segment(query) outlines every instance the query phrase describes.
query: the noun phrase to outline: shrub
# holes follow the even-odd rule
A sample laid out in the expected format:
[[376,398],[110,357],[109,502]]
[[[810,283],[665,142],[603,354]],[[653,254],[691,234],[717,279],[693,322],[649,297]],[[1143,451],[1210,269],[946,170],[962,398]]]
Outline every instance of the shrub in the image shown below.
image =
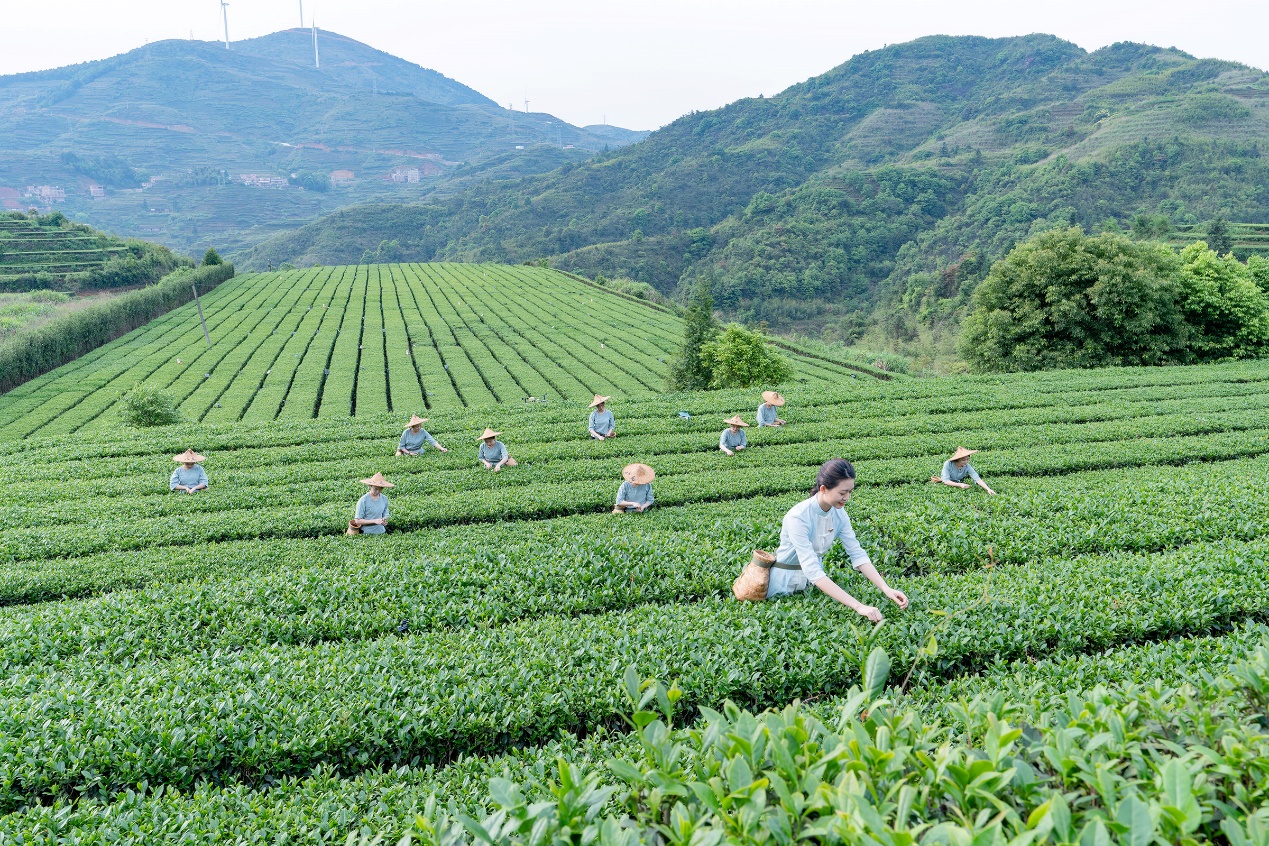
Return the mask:
[[223,260],[214,248],[209,248],[204,255],[202,262],[202,266],[213,266],[222,264]]
[[143,384],[136,387],[124,395],[121,402],[120,416],[125,424],[138,428],[168,425],[180,422],[181,416],[171,397],[152,386]]
[[702,363],[710,373],[709,387],[715,389],[752,387],[758,385],[776,385],[790,378],[792,372],[787,360],[767,344],[765,337],[761,333],[748,330],[737,324],[731,324],[718,336],[702,346],[700,356]]

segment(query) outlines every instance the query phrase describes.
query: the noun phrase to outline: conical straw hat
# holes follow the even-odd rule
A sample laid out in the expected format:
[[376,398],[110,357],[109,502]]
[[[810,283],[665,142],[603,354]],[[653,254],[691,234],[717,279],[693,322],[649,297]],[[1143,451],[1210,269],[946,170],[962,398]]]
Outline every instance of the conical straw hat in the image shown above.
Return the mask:
[[733,415],[732,417],[725,420],[724,422],[729,425],[735,425],[745,427],[749,425],[738,415]]
[[191,449],[187,449],[184,453],[172,457],[172,461],[180,463],[200,463],[206,460],[205,457],[195,452]]
[[785,400],[782,395],[775,391],[764,391],[762,394],[762,398],[765,402],[777,407],[781,407],[785,404]]
[[648,465],[641,463],[632,463],[623,469],[622,474],[626,481],[636,485],[649,484],[655,477],[655,472],[653,468]]
[[396,486],[392,483],[388,482],[382,475],[383,474],[377,472],[374,476],[359,481],[363,484],[383,488],[392,488]]
[[976,450],[969,450],[963,447],[958,447],[952,455],[950,460],[954,461],[968,457],[980,451]]
[[596,394],[592,402],[589,407],[593,408],[600,404],[605,403],[611,399],[611,396],[605,396]]
[[416,415],[412,415],[409,421],[408,425],[412,427],[416,425],[421,425],[424,423],[428,422],[429,418],[421,418]]
[[478,437],[478,441],[493,437],[496,437],[503,433],[495,431],[490,428],[486,427],[482,435]]

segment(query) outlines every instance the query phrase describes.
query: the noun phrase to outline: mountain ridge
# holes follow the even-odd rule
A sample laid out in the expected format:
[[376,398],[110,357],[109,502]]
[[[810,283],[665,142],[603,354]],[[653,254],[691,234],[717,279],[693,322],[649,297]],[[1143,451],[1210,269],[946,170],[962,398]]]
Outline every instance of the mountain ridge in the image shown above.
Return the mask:
[[[321,68],[314,67],[311,31],[294,29],[224,45],[215,42],[166,40],[106,59],[71,66],[0,77],[0,189],[0,200],[29,186],[47,185],[67,193],[56,204],[69,215],[102,228],[160,241],[196,253],[209,246],[232,249],[262,237],[247,230],[297,224],[351,203],[382,196],[421,197],[469,163],[521,153],[505,170],[527,174],[640,138],[644,134],[609,126],[592,131],[572,126],[548,114],[511,112],[454,79],[336,33],[318,29]],[[276,192],[231,185],[244,173],[274,177]],[[352,172],[338,192],[321,183],[334,172]],[[139,198],[122,192],[140,189],[145,176],[158,178]],[[555,149],[553,158],[529,153],[538,146]],[[103,196],[89,197],[91,184],[103,186]],[[293,176],[308,192],[286,185]]]
[[636,144],[554,172],[473,190],[442,203],[358,209],[329,222],[334,225],[361,218],[343,248],[328,237],[321,222],[274,237],[243,257],[249,266],[266,261],[330,262],[346,258],[361,237],[397,240],[405,257],[513,261],[547,257],[559,267],[587,274],[626,275],[671,293],[706,275],[716,280],[716,302],[735,317],[850,339],[871,333],[877,341],[914,340],[946,345],[976,281],[994,259],[1038,226],[1129,224],[1136,215],[1159,215],[1188,226],[1218,214],[1241,221],[1269,220],[1269,179],[1259,145],[1269,134],[1269,76],[1237,63],[1195,58],[1177,50],[1125,42],[1090,52],[1050,35],[1008,38],[933,36],[863,54],[769,98],[749,98],[681,118]]

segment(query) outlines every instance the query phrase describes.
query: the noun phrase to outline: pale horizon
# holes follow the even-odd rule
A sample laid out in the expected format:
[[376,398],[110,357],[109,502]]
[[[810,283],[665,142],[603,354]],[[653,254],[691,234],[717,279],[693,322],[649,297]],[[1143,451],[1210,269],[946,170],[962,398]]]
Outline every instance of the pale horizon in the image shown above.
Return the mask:
[[[1047,32],[1090,51],[1124,40],[1180,49],[1192,55],[1269,68],[1269,43],[1261,35],[1269,24],[1269,3],[1249,9],[1248,4],[1218,0],[1196,16],[1192,4],[1074,0],[1056,8],[1023,8],[1004,2],[870,4],[796,0],[773,2],[699,0],[676,3],[652,0],[639,7],[586,7],[566,2],[440,2],[426,5],[395,0],[305,0],[303,23],[346,36],[453,78],[505,106],[552,114],[576,125],[607,123],[632,129],[656,129],[691,111],[712,109],[745,97],[768,96],[839,65],[862,52],[935,34],[1001,37]],[[112,5],[85,0],[68,0],[54,7],[21,4],[6,10],[0,37],[0,75],[47,69],[107,58],[164,39],[222,40],[224,31],[219,0],[126,0]],[[230,41],[246,40],[300,25],[300,0],[235,0],[228,6]]]

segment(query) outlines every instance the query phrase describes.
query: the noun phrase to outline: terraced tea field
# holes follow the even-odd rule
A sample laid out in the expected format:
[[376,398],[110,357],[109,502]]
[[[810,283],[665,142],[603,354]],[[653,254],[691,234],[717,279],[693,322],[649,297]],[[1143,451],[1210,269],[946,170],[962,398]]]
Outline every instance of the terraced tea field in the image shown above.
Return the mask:
[[[1269,361],[1256,364],[789,386],[785,429],[750,430],[750,448],[730,459],[716,450],[722,418],[757,406],[751,392],[626,397],[614,404],[621,436],[599,444],[584,435],[589,382],[548,404],[432,405],[429,429],[451,452],[394,459],[404,408],[260,421],[202,422],[139,432],[82,423],[80,432],[0,442],[0,668],[0,839],[21,842],[341,842],[351,833],[399,835],[421,812],[444,831],[420,832],[422,842],[547,842],[555,819],[577,814],[576,842],[651,842],[672,824],[716,831],[699,842],[780,843],[786,822],[811,839],[850,842],[1010,842],[1043,843],[1258,842],[1269,759],[1263,721],[1269,658],[1212,681],[1264,639],[1269,595]],[[869,636],[860,618],[818,593],[753,605],[735,603],[729,585],[752,548],[775,545],[782,513],[805,496],[819,462],[841,454],[856,462],[859,486],[847,508],[865,549],[912,602]],[[629,733],[626,668],[638,679],[677,680],[676,721],[688,734]],[[379,538],[342,535],[365,476],[379,470],[391,480],[392,531]],[[609,515],[623,465],[638,459],[656,467],[657,506],[644,515]],[[930,486],[925,480],[959,444],[983,450],[974,463],[1000,495]],[[212,488],[193,497],[166,493],[171,454],[192,446],[205,454]],[[476,468],[475,436],[493,425],[521,464],[496,475]],[[479,838],[454,814],[496,808],[510,830]],[[881,600],[837,552],[826,568],[859,598]],[[801,711],[755,719],[722,707],[726,699],[753,710],[812,699]],[[871,699],[916,668],[896,710]],[[895,669],[885,689],[871,650],[881,647]],[[654,794],[644,771],[683,791]],[[535,272],[506,301],[523,308]],[[460,342],[479,336],[470,323],[454,325]],[[670,704],[648,688],[645,712]]]
[[[590,399],[596,393],[625,397],[659,393],[664,387],[668,364],[682,338],[682,322],[672,313],[548,269],[493,265],[419,264],[334,267],[236,277],[205,296],[202,302],[212,343],[208,349],[193,303],[0,397],[0,438],[57,432],[110,429],[118,424],[115,407],[122,393],[143,381],[168,391],[189,419],[208,422],[287,420],[357,416],[391,411],[408,414],[523,403],[529,397],[551,401]],[[786,351],[806,385],[874,378],[869,369]]]

